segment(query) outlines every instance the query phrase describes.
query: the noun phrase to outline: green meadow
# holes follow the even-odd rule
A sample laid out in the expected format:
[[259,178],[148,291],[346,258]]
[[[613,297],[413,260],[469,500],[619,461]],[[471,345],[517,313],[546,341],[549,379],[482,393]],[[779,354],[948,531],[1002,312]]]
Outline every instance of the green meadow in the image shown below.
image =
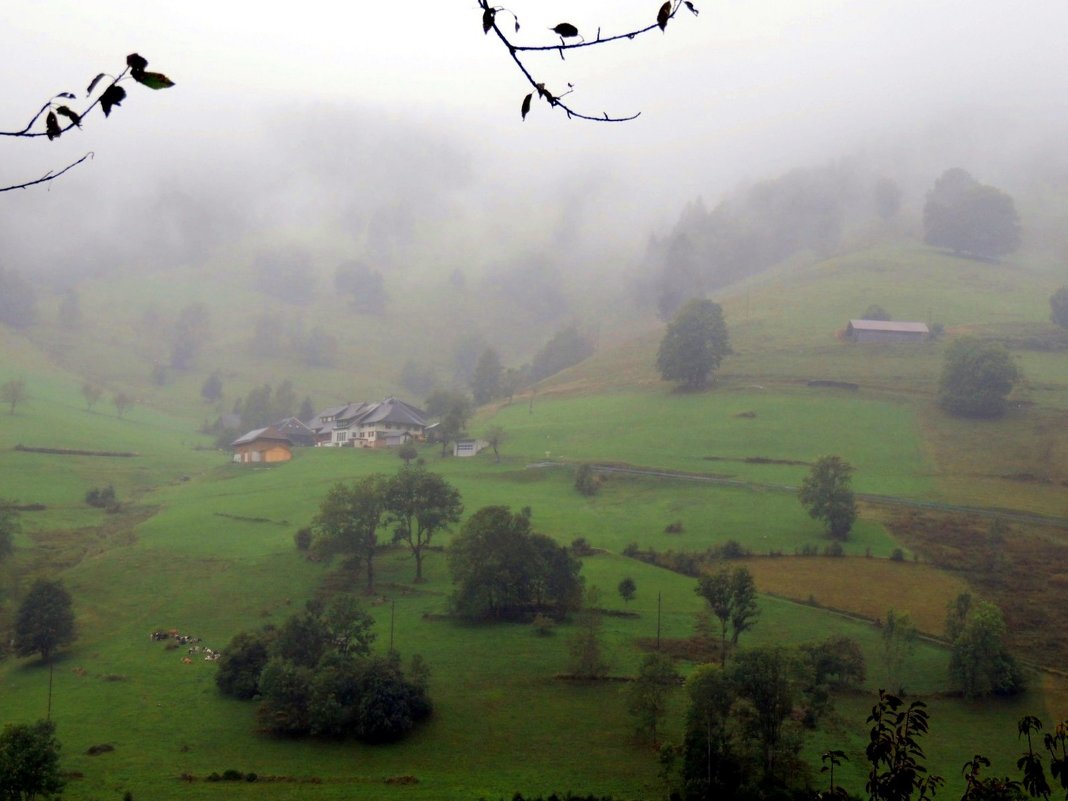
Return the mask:
[[[564,680],[570,622],[541,637],[529,625],[465,625],[447,618],[450,581],[442,549],[427,556],[425,584],[412,584],[414,565],[406,551],[386,547],[377,560],[377,590],[366,602],[376,622],[377,650],[424,655],[432,669],[433,717],[401,743],[389,746],[277,738],[257,732],[254,704],[225,699],[215,690],[213,664],[149,638],[154,629],[178,629],[220,649],[240,630],[278,623],[316,595],[361,585],[337,563],[312,562],[294,547],[293,533],[310,522],[330,485],[401,466],[393,452],[298,449],[292,461],[268,467],[235,465],[196,430],[251,386],[292,377],[301,396],[354,399],[398,391],[389,320],[352,319],[342,330],[343,351],[365,336],[378,345],[352,375],[244,353],[252,311],[217,316],[217,346],[190,372],[161,387],[148,383],[151,362],[166,352],[138,323],[135,299],[154,288],[146,277],[84,291],[86,310],[119,309],[100,337],[75,337],[47,323],[25,336],[4,332],[0,382],[23,376],[31,397],[12,414],[0,413],[0,495],[48,508],[24,513],[15,556],[1,567],[0,619],[10,621],[14,604],[35,575],[60,575],[75,599],[80,638],[55,661],[52,698],[70,799],[143,798],[491,799],[568,790],[630,799],[663,797],[656,754],[635,732],[625,706],[626,681],[583,683]],[[488,450],[473,459],[442,458],[436,446],[424,446],[421,456],[462,492],[466,516],[484,505],[531,506],[535,527],[565,544],[584,537],[597,552],[582,559],[585,582],[603,590],[603,606],[632,616],[604,616],[604,636],[614,678],[629,678],[656,637],[689,638],[702,605],[695,580],[624,556],[626,548],[700,552],[733,539],[758,557],[824,548],[828,540],[790,492],[818,456],[839,454],[854,466],[857,491],[914,499],[1022,509],[1068,517],[1061,482],[1068,480],[1068,375],[1063,352],[1014,351],[1026,378],[1006,419],[976,424],[947,419],[934,402],[944,343],[866,348],[839,342],[834,332],[871,303],[883,304],[899,319],[940,320],[950,330],[998,338],[1039,330],[1055,275],[1026,265],[979,265],[903,245],[879,247],[754,279],[723,298],[735,351],[708,392],[679,394],[657,380],[652,368],[659,328],[635,317],[634,337],[543,383],[534,394],[481,410],[469,426],[473,435],[499,424],[507,433],[499,463]],[[947,649],[924,639],[900,679],[910,694],[930,701],[929,765],[959,791],[959,766],[976,753],[989,754],[999,772],[1011,771],[1018,749],[1015,720],[1025,713],[1064,718],[1037,679],[1021,698],[968,703],[947,695]],[[804,746],[817,785],[819,751],[839,747],[849,755],[843,781],[856,792],[863,788],[865,719],[885,676],[878,629],[868,620],[782,599],[767,585],[758,623],[742,645],[799,644],[842,633],[858,640],[869,664],[864,688],[836,698],[836,710]],[[0,661],[0,710],[4,721],[33,721],[47,710],[49,671],[31,658]],[[600,494],[587,499],[573,489],[573,468],[583,461],[725,478],[748,486],[726,486],[668,476],[604,475]],[[164,316],[209,291],[213,310],[237,307],[250,290],[251,275],[214,276],[205,271],[206,290],[178,289],[156,308]],[[864,512],[844,548],[849,556],[886,559],[900,546],[879,519]],[[231,354],[225,403],[206,405],[198,397],[200,383]],[[86,491],[111,484],[126,508],[114,515],[85,505]],[[133,457],[63,456],[13,450],[18,446],[135,452]],[[79,388],[90,371],[109,388],[95,409],[87,410]],[[440,356],[449,322],[428,313],[429,353]],[[259,774],[258,783],[214,784],[203,778],[230,769]],[[679,739],[686,702],[676,692],[664,738]],[[117,388],[134,392],[138,403],[120,420],[109,399]],[[625,605],[615,588],[625,575],[636,580],[637,598]],[[854,382],[857,391],[808,387],[812,378]],[[415,314],[441,300],[428,290],[411,296]],[[833,573],[852,561],[812,556]],[[88,747],[106,742],[115,750],[90,757]],[[1048,482],[1020,483],[1024,473],[1045,476]]]

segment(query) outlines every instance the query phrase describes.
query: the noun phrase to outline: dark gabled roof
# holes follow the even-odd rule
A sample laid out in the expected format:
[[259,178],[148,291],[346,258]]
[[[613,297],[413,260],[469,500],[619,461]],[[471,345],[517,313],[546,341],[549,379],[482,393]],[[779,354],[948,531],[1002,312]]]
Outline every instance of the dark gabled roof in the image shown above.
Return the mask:
[[375,405],[362,401],[360,402],[351,402],[345,405],[336,415],[336,422],[344,425],[338,425],[338,427],[347,427],[354,422],[359,420],[366,411]]
[[251,443],[262,439],[283,442],[287,444],[292,444],[291,439],[273,426],[266,427],[252,430],[233,441],[232,447]]
[[848,321],[850,328],[854,330],[902,333],[916,333],[929,334],[928,326],[923,322],[884,321],[857,319]]
[[307,439],[314,437],[314,431],[302,422],[297,417],[289,417],[275,423],[271,426],[279,432],[292,438]]
[[[345,404],[338,406],[329,408],[324,410],[316,415],[310,420],[306,424],[314,433],[321,433],[327,430],[332,430],[334,426],[334,418],[352,404]],[[324,422],[324,418],[330,418],[330,422]]]
[[380,403],[375,404],[359,417],[358,422],[362,424],[369,424],[381,422],[399,424],[405,424],[425,427],[427,423],[425,412],[403,401],[390,397]]

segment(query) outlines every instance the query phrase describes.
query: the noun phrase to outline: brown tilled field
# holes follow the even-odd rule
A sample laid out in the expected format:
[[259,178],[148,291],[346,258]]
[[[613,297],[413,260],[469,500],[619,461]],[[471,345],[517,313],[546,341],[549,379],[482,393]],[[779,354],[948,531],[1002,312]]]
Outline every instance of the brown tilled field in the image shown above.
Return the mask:
[[1002,610],[1008,627],[1010,641],[1023,658],[1059,670],[1068,667],[1068,620],[1063,612],[1068,608],[1068,530],[994,521],[951,513],[910,512],[892,518],[886,523],[897,539],[920,554],[961,586],[970,585],[976,595],[996,603]]
[[947,605],[960,593],[970,591],[962,578],[938,569],[932,564],[860,557],[845,557],[833,560],[823,557],[750,558],[744,562],[753,574],[758,590],[874,620],[883,618],[889,609],[908,613],[922,633],[942,637]]

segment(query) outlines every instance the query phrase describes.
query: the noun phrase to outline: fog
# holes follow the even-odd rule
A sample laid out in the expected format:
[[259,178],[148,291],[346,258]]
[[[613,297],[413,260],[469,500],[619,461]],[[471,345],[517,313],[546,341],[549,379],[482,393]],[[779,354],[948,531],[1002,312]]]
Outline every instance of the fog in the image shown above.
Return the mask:
[[[305,11],[193,2],[172,6],[114,1],[94,6],[14,1],[0,11],[8,69],[3,78],[3,129],[18,129],[55,91],[82,90],[96,72],[121,70],[126,52],[140,52],[178,84],[158,93],[131,84],[127,100],[106,121],[98,112],[59,141],[3,139],[0,184],[29,180],[92,151],[95,157],[48,187],[0,195],[0,233],[6,262],[36,275],[191,265],[258,243],[327,239],[339,258],[368,258],[388,267],[391,259],[451,271],[461,260],[477,270],[552,253],[551,262],[610,264],[639,260],[649,236],[671,229],[688,201],[701,196],[711,205],[740,184],[848,157],[896,180],[913,209],[938,172],[956,164],[1012,191],[1065,173],[1064,120],[1068,119],[1068,68],[1060,39],[1068,19],[1065,3],[953,2],[699,2],[700,17],[682,10],[664,32],[567,54],[531,54],[526,63],[550,87],[576,86],[567,102],[588,113],[642,114],[635,122],[602,124],[569,120],[538,101],[524,122],[518,111],[528,87],[498,41],[482,32],[476,3],[320,4]],[[566,19],[591,37],[599,25],[605,35],[649,24],[657,4],[529,2],[514,7],[525,43],[557,42],[548,27]]]

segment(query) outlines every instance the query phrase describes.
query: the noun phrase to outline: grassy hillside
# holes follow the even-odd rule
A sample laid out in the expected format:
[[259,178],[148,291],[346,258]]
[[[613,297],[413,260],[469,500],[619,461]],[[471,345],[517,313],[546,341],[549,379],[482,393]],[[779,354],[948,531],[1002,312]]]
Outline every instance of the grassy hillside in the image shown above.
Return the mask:
[[[394,390],[398,361],[410,353],[447,361],[458,324],[443,308],[475,309],[435,286],[417,287],[382,318],[353,315],[338,298],[300,310],[253,291],[252,274],[205,271],[200,282],[162,291],[154,276],[81,288],[87,328],[68,332],[49,318],[25,335],[2,332],[0,382],[23,376],[32,397],[12,415],[0,414],[0,460],[5,496],[48,508],[23,514],[16,556],[1,567],[0,617],[6,618],[33,575],[61,575],[75,597],[80,637],[55,665],[54,707],[72,799],[105,798],[130,790],[136,798],[490,798],[567,789],[641,799],[661,794],[655,753],[635,736],[623,699],[626,683],[575,684],[554,677],[566,669],[568,623],[546,638],[521,625],[471,626],[444,619],[451,585],[441,551],[427,557],[427,584],[412,585],[413,563],[403,551],[386,549],[378,560],[378,591],[367,599],[384,652],[392,625],[396,647],[406,656],[421,652],[431,665],[435,717],[401,744],[385,747],[277,739],[257,732],[253,705],[222,698],[213,687],[214,666],[148,639],[153,629],[176,628],[222,648],[238,630],[279,622],[315,595],[359,584],[338,565],[308,561],[293,546],[293,532],[309,522],[332,483],[400,467],[394,453],[326,449],[298,451],[293,461],[272,467],[235,466],[194,431],[249,386],[286,377],[317,399],[374,397]],[[945,601],[965,588],[996,598],[997,587],[966,564],[949,574],[953,555],[929,550],[935,533],[883,509],[865,508],[842,558],[792,556],[827,545],[823,533],[790,492],[817,456],[835,452],[856,466],[856,489],[870,493],[1066,516],[1068,380],[1064,352],[1014,351],[1026,377],[1005,420],[974,423],[950,419],[937,409],[934,396],[945,343],[866,347],[839,342],[834,332],[874,302],[901,318],[941,320],[953,336],[962,331],[1018,342],[1047,331],[1045,304],[1058,279],[1026,265],[979,265],[906,245],[878,248],[768,275],[723,297],[735,352],[708,393],[676,394],[653,373],[657,332],[601,352],[508,405],[482,409],[471,430],[500,423],[508,434],[499,463],[487,452],[472,460],[442,459],[433,445],[423,449],[427,463],[461,490],[467,515],[486,504],[532,507],[536,527],[565,544],[581,536],[599,551],[583,559],[585,581],[604,590],[604,606],[639,616],[605,618],[613,675],[630,676],[655,635],[658,595],[666,640],[689,638],[702,605],[693,579],[624,556],[624,550],[703,551],[733,538],[753,554],[748,563],[762,592],[760,621],[742,644],[795,644],[842,632],[859,640],[869,665],[864,691],[837,698],[837,715],[808,739],[808,763],[831,746],[849,752],[848,784],[862,786],[864,718],[885,676],[878,628],[870,622],[891,607],[911,613],[925,633],[939,635]],[[1017,749],[1015,719],[1025,713],[1064,717],[1061,688],[1048,676],[1019,700],[964,703],[947,696],[946,649],[924,640],[908,663],[902,682],[932,704],[930,763],[959,790],[959,766],[978,751],[994,756],[996,771],[1009,771]],[[251,357],[246,347],[250,324],[264,308],[311,323],[329,314],[347,357],[341,369],[305,368],[287,355]],[[150,383],[151,364],[166,356],[165,341],[143,317],[154,306],[160,330],[189,299],[211,304],[214,335],[193,369],[161,387]],[[4,720],[31,720],[44,714],[48,674],[35,660],[0,662]],[[583,461],[621,463],[743,482],[738,487],[652,476],[607,476],[597,497],[585,498],[572,489],[572,464]],[[125,508],[114,515],[85,506],[85,491],[112,483]],[[137,452],[134,457],[62,456],[14,451],[15,445]],[[223,366],[228,398],[214,407],[198,399],[204,376]],[[216,785],[201,779],[230,768],[278,779],[253,785]],[[102,379],[110,393],[91,411],[79,390],[88,373]],[[1068,533],[1012,527],[1010,536],[1060,547]],[[960,552],[986,535],[983,520],[955,531]],[[135,393],[137,404],[120,420],[110,403],[111,391]],[[805,386],[811,377],[856,382],[857,392]],[[614,589],[627,574],[638,583],[637,599],[626,606]],[[678,692],[666,737],[679,737],[684,701]],[[86,748],[114,744],[114,752],[89,757]],[[519,331],[503,338],[520,355]],[[887,559],[899,547],[906,560]]]

